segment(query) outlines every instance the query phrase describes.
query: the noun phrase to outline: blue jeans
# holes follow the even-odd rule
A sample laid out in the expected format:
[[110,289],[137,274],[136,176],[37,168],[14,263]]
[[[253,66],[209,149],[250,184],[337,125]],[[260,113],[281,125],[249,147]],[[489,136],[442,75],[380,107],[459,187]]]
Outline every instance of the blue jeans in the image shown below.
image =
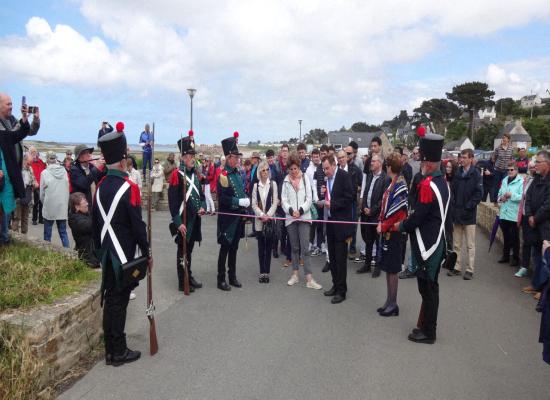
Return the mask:
[[52,231],[53,223],[56,222],[60,238],[64,247],[69,248],[69,240],[66,228],[66,220],[50,220],[44,219],[44,240],[50,242],[51,242]]
[[146,171],[148,165],[148,169],[151,170],[152,168],[152,153],[150,152],[144,152],[142,153],[143,157],[143,164],[142,166],[143,170],[144,182],[147,178]]

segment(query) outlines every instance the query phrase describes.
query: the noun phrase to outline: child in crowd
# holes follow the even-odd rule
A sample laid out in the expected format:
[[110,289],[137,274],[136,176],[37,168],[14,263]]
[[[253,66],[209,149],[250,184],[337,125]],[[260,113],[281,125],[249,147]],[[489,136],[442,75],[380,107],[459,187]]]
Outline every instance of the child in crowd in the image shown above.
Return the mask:
[[23,182],[24,182],[25,193],[24,197],[17,200],[16,210],[14,212],[11,227],[13,231],[25,234],[28,232],[28,222],[29,210],[32,205],[33,195],[34,190],[39,187],[34,175],[31,165],[33,160],[31,154],[25,153],[22,171]]

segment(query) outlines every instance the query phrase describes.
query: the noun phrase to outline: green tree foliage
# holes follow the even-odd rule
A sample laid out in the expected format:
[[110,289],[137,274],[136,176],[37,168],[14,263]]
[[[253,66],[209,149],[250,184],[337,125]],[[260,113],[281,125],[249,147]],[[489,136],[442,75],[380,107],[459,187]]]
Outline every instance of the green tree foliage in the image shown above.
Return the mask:
[[448,125],[445,137],[445,141],[451,141],[460,139],[467,136],[468,129],[463,120],[457,120],[452,122]]
[[470,138],[473,138],[473,130],[474,126],[473,121],[475,113],[486,106],[494,104],[491,100],[495,93],[489,89],[486,83],[474,81],[458,85],[453,87],[452,92],[446,94],[448,99],[454,101],[464,108],[463,110],[469,113],[469,130]]
[[522,121],[522,125],[532,138],[532,146],[535,146],[539,147],[543,145],[548,145],[550,140],[550,121],[537,118],[532,119],[525,119]]
[[326,143],[328,138],[328,134],[323,129],[317,128],[309,131],[304,137],[304,141],[309,144],[312,144],[317,143],[322,144]]
[[366,122],[355,122],[351,127],[351,131],[356,132],[376,132],[380,130],[379,126],[367,124]]
[[502,98],[496,101],[495,105],[497,116],[509,116],[514,115],[515,112],[517,112],[519,106],[518,105],[512,98],[508,97],[506,98]]
[[415,115],[415,120],[425,124],[432,122],[436,131],[437,132],[443,132],[450,121],[461,116],[461,111],[457,105],[445,99],[440,99],[434,98],[423,102],[420,107],[414,109]]
[[476,149],[492,150],[494,146],[494,140],[497,135],[502,127],[502,125],[490,123],[485,125],[480,128],[475,132],[474,139],[473,143]]

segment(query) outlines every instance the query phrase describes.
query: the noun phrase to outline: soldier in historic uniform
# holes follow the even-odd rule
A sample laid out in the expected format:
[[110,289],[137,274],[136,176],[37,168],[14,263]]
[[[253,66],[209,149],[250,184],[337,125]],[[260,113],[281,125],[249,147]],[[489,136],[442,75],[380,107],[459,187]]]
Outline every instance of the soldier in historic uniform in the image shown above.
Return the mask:
[[417,326],[408,337],[411,341],[431,344],[435,343],[439,300],[439,292],[438,277],[441,265],[445,257],[445,243],[444,230],[450,198],[450,193],[448,185],[440,169],[441,157],[444,137],[436,134],[428,134],[420,138],[421,168],[423,176],[418,188],[415,209],[408,218],[399,224],[399,231],[410,233],[413,264],[417,266],[418,289],[422,297],[422,303]]
[[[138,284],[136,280],[126,284],[123,274],[123,265],[132,260],[140,253],[148,256],[149,248],[145,225],[141,215],[141,200],[139,187],[129,179],[126,169],[127,142],[123,132],[112,132],[101,137],[98,142],[107,165],[107,174],[99,183],[95,194],[92,211],[94,244],[102,269],[102,280],[103,326],[107,365],[117,366],[140,359],[140,352],[128,349],[124,332],[127,308],[131,292]],[[149,266],[153,260],[149,257]]]
[[[183,291],[183,281],[184,277],[182,240],[184,234],[187,242],[186,256],[189,279],[190,292],[202,287],[202,283],[196,280],[193,276],[191,268],[192,253],[195,242],[202,242],[201,225],[201,217],[204,213],[206,208],[205,197],[195,167],[195,147],[194,138],[191,130],[188,137],[184,137],[178,141],[181,157],[180,167],[172,172],[169,184],[168,193],[169,208],[172,217],[171,232],[176,235],[177,251],[177,262],[178,290]],[[185,205],[183,200],[184,196],[183,189],[185,188]],[[186,225],[183,216],[184,211],[186,215]]]
[[[234,213],[246,215],[246,210],[250,205],[250,201],[245,192],[240,174],[237,168],[239,158],[242,154],[238,151],[237,142],[238,135],[236,132],[233,137],[222,140],[223,151],[226,158],[225,166],[219,176],[217,184],[217,190],[219,202],[219,212]],[[244,221],[242,217],[226,215],[218,215],[217,228],[217,233],[218,243],[221,245],[218,260],[218,266],[217,287],[222,290],[227,291],[231,290],[225,279],[225,266],[227,261],[229,284],[239,288],[243,285],[236,278],[236,257],[240,238],[244,236]]]

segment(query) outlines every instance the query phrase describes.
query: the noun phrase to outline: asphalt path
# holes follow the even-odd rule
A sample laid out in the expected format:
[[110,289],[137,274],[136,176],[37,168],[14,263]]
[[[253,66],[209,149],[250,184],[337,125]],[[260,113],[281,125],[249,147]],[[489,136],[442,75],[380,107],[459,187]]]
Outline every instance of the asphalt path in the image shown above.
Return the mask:
[[[416,344],[407,340],[407,334],[416,324],[420,300],[415,279],[400,280],[398,298],[400,317],[379,317],[375,309],[385,301],[386,289],[384,274],[379,278],[354,274],[358,264],[348,263],[348,296],[345,302],[334,306],[320,291],[305,288],[303,282],[291,288],[286,285],[291,270],[281,267],[283,259],[273,259],[270,285],[258,284],[257,246],[255,239],[241,240],[236,270],[244,288],[224,292],[216,289],[216,270],[218,247],[215,242],[215,217],[206,217],[203,226],[204,241],[193,253],[194,275],[204,283],[204,287],[188,297],[178,291],[175,267],[176,249],[168,234],[168,213],[154,213],[154,295],[160,351],[152,358],[148,353],[148,323],[145,315],[146,295],[145,280],[136,291],[138,298],[130,303],[127,324],[128,346],[143,351],[140,361],[116,368],[99,363],[82,379],[61,395],[59,399],[202,399],[528,399],[550,399],[550,368],[541,361],[542,346],[538,342],[540,315],[534,311],[535,301],[520,290],[529,280],[514,278],[515,268],[495,263],[500,249],[497,244],[489,254],[487,237],[477,230],[476,274],[472,281],[440,274],[440,306],[437,342],[433,345]],[[330,286],[330,273],[321,273],[324,257],[312,258],[314,277],[327,290]],[[37,235],[41,226],[33,226],[30,233]]]

